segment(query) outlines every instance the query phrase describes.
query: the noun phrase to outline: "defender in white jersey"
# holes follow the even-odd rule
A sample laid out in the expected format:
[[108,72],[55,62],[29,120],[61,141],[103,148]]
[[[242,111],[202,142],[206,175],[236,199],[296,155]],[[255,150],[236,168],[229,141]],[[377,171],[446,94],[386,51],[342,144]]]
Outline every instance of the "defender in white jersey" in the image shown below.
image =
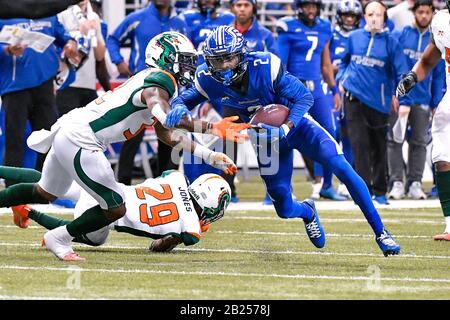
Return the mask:
[[[181,243],[187,246],[196,244],[201,239],[201,234],[207,231],[211,222],[218,220],[223,216],[231,198],[231,191],[227,182],[220,176],[213,174],[206,174],[201,176],[189,185],[184,175],[177,170],[164,171],[160,178],[148,179],[142,183],[132,186],[120,185],[124,192],[127,210],[125,216],[105,227],[77,238],[73,241],[93,246],[99,246],[105,243],[111,230],[128,233],[133,235],[155,239],[150,246],[150,250],[156,252],[168,252]],[[49,230],[70,223],[70,221],[57,218],[33,209],[29,205],[12,206],[15,224],[21,228],[28,228],[30,218]],[[97,205],[96,200],[80,187],[75,184],[80,190],[76,202],[74,217],[78,217],[88,209]],[[20,170],[22,177],[32,177],[36,176],[35,172],[30,175],[30,169],[14,169],[15,171]],[[1,173],[11,168],[1,166]],[[201,195],[197,201],[197,195]]]
[[450,241],[450,138],[450,12],[450,0],[445,0],[447,9],[441,10],[436,13],[431,23],[431,37],[430,42],[425,50],[423,55],[413,68],[400,82],[397,88],[397,95],[400,96],[407,94],[417,82],[422,81],[441,59],[444,59],[446,63],[446,82],[447,90],[444,96],[435,111],[432,122],[432,160],[436,169],[436,184],[442,209],[445,219],[446,225],[444,233],[435,235],[434,239]]
[[[233,161],[223,154],[212,151],[194,142],[183,132],[178,132],[167,129],[160,124],[165,122],[166,111],[170,109],[170,101],[177,92],[177,85],[186,85],[193,79],[197,61],[197,54],[191,42],[182,34],[175,32],[165,32],[155,37],[150,41],[146,50],[146,62],[149,68],[138,73],[118,88],[91,102],[86,107],[73,110],[59,119],[50,131],[41,131],[33,133],[27,142],[31,148],[42,153],[49,151],[43,166],[42,177],[37,184],[17,184],[0,192],[0,207],[4,207],[29,203],[47,203],[65,194],[74,180],[97,201],[98,205],[88,209],[78,218],[66,225],[47,232],[44,237],[47,248],[62,260],[80,260],[70,246],[73,239],[100,229],[123,217],[126,213],[125,196],[121,187],[116,181],[111,166],[103,153],[108,143],[128,140],[149,125],[153,125],[160,140],[178,149],[182,148],[204,159],[207,163],[220,168],[229,173],[234,173],[237,169]],[[178,128],[194,132],[209,133],[235,141],[247,137],[239,131],[251,126],[247,124],[234,124],[235,119],[226,118],[215,124],[187,118]]]

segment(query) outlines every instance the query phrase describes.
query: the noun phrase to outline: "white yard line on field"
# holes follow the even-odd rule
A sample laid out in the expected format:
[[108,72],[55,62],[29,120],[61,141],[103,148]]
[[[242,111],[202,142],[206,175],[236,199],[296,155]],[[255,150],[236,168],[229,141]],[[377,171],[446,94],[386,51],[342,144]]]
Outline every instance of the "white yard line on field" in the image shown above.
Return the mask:
[[[218,234],[236,234],[259,235],[287,236],[306,236],[306,234],[302,232],[284,232],[262,231],[244,231],[222,230],[215,230],[214,232]],[[368,238],[373,239],[374,236],[370,234],[344,234],[332,233],[328,233],[325,235],[330,237],[345,238]],[[429,235],[399,235],[398,234],[394,235],[395,238],[414,239],[422,239],[431,240],[433,236]],[[0,228],[11,229],[17,229],[18,227],[14,225],[1,225],[0,223]],[[37,229],[46,230],[42,227],[38,226],[28,226],[27,230],[28,229]]]
[[[372,281],[374,277],[366,276],[347,276],[325,275],[292,274],[275,274],[253,273],[227,272],[183,271],[136,269],[116,269],[94,268],[82,268],[78,264],[76,270],[81,272],[104,273],[122,273],[145,274],[158,274],[200,276],[214,276],[237,277],[277,278],[292,279],[331,280]],[[450,283],[450,279],[442,278],[412,278],[408,277],[404,278],[382,277],[379,281],[412,282],[439,283]],[[36,267],[12,265],[0,265],[0,269],[7,270],[19,270],[50,271],[60,271],[65,272],[70,271],[70,266],[64,267]]]
[[[222,230],[216,230],[213,232],[220,234],[238,234],[257,235],[261,235],[266,236],[264,235],[283,236],[306,236],[306,234],[302,232],[282,232],[260,231],[244,231]],[[374,239],[374,235],[368,234],[344,234],[330,233],[326,233],[326,237],[349,238],[363,238]],[[393,238],[417,239],[423,239],[432,240],[434,237],[427,235],[399,235],[395,234]]]
[[[274,220],[282,221],[280,220],[286,221],[293,222],[291,221],[297,222],[302,219],[295,219],[297,218],[289,219],[282,219],[276,216],[271,217],[265,216],[241,215],[240,216],[234,215],[225,216],[221,219],[228,220],[261,220],[276,221]],[[363,218],[320,218],[320,222],[331,223],[367,223],[367,220]],[[408,222],[410,224],[420,224],[439,225],[443,225],[444,223],[443,219],[433,219],[425,220],[427,219],[413,220],[409,219]],[[384,223],[399,224],[405,224],[405,220],[400,219],[384,218],[383,221]]]
[[76,300],[76,298],[64,297],[59,296],[55,297],[49,296],[28,296],[8,295],[0,295],[0,300]]
[[[440,202],[436,198],[431,200],[401,200],[391,201],[389,205],[379,205],[375,203],[376,208],[386,210],[417,209],[440,208]],[[324,210],[327,211],[339,211],[360,210],[358,206],[352,201],[316,201],[315,204],[318,211]],[[240,202],[238,203],[231,203],[227,210],[228,212],[237,211],[270,211],[275,212],[273,205],[263,205],[262,202]],[[42,205],[37,204],[32,206],[37,210],[43,212],[54,214],[72,214],[74,209],[66,208],[60,206],[50,205]],[[4,214],[11,214],[11,208],[0,208],[0,216]]]
[[[173,249],[176,252],[200,252],[223,253],[263,254],[265,255],[269,254],[292,255],[310,255],[335,256],[358,257],[376,257],[386,259],[381,253],[344,253],[320,251],[293,251],[289,250],[285,251],[258,250],[250,249],[233,249],[229,248],[223,249],[199,248],[186,248],[181,247]],[[450,259],[450,256],[427,255],[405,254],[401,254],[394,257],[389,257],[392,259]],[[95,251],[100,249],[98,248],[128,250],[147,250],[146,245],[139,246],[127,245],[103,245],[100,247],[95,247]],[[41,245],[37,243],[23,242],[0,242],[0,246],[27,247],[41,247]],[[88,249],[88,246],[80,245],[75,244],[75,247]]]

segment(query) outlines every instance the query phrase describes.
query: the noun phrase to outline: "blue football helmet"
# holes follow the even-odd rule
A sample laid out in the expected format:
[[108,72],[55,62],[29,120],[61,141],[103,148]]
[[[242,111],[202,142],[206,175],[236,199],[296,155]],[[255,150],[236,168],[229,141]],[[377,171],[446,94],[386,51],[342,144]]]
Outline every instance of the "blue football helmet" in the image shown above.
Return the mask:
[[247,50],[246,45],[246,41],[240,32],[231,26],[219,26],[211,32],[205,41],[205,45],[203,49],[203,53],[207,66],[213,78],[227,86],[231,85],[231,83],[241,78],[247,69],[248,63],[246,57]]
[[[362,17],[362,7],[359,1],[357,0],[342,0],[339,4],[337,8],[336,21],[339,26],[344,30],[346,31],[350,31],[356,29],[358,26]],[[346,26],[344,24],[343,17],[341,16],[345,14],[353,14],[356,18],[354,25],[352,27]]]

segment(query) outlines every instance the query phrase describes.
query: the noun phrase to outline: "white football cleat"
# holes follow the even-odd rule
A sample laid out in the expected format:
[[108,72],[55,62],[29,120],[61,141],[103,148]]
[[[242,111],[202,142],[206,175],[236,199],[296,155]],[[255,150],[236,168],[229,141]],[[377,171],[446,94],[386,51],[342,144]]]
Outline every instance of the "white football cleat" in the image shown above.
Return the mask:
[[395,181],[391,190],[388,195],[388,198],[391,199],[399,200],[405,197],[404,185],[403,182],[399,181]]
[[44,235],[42,243],[46,248],[62,261],[84,261],[85,259],[77,255],[72,249],[71,244],[73,238],[67,231],[66,226],[62,226],[49,231]]
[[413,181],[415,182],[412,182],[409,188],[408,196],[415,200],[420,200],[420,199],[424,200],[428,198],[427,197],[422,188],[421,182],[417,181]]

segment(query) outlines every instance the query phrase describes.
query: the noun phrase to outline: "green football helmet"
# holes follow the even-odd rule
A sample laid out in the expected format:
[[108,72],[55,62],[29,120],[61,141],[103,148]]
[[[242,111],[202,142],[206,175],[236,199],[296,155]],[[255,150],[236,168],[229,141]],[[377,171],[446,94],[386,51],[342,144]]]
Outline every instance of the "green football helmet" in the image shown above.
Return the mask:
[[148,66],[164,70],[172,74],[176,78],[179,85],[184,86],[192,82],[193,82],[198,60],[198,55],[193,45],[189,39],[181,33],[172,31],[162,33],[151,39],[146,49],[146,59],[145,61]]

